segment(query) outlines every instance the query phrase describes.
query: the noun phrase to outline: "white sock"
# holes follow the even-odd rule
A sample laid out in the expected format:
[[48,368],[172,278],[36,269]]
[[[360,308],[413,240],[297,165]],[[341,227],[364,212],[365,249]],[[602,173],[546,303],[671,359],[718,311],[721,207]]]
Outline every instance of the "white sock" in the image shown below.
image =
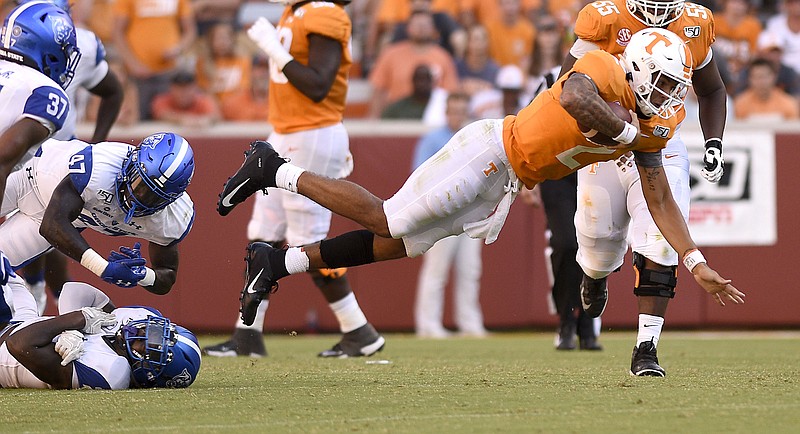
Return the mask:
[[276,183],[277,187],[293,192],[297,193],[297,181],[300,175],[306,170],[286,162],[285,164],[280,165],[276,173]]
[[367,324],[367,320],[358,304],[354,294],[352,292],[340,300],[329,304],[340,325],[340,330],[343,334],[359,328]]
[[664,318],[663,317],[646,314],[639,314],[639,320],[637,340],[637,348],[640,343],[650,341],[652,340],[654,346],[657,346],[664,322]]
[[265,299],[259,304],[255,318],[253,324],[249,326],[244,324],[239,316],[235,328],[245,329],[256,330],[261,333],[263,333],[265,319],[265,315],[269,304],[269,300]]
[[291,247],[287,249],[285,260],[285,264],[287,271],[291,274],[297,274],[305,272],[309,270],[309,259],[304,249],[300,247]]

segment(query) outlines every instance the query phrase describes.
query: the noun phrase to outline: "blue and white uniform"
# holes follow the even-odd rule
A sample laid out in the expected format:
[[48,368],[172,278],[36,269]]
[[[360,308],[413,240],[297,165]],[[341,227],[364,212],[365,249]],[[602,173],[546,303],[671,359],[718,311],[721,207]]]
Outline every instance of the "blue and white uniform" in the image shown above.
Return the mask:
[[109,66],[106,60],[106,54],[105,47],[96,35],[91,30],[75,27],[76,37],[81,56],[75,70],[74,78],[66,89],[66,93],[74,108],[70,110],[63,126],[52,138],[62,140],[69,140],[74,139],[79,109],[77,110],[78,93],[81,88],[88,90],[97,86],[108,74]]
[[[45,75],[32,68],[0,59],[0,133],[5,131],[20,119],[26,117],[38,121],[53,134],[62,128],[70,112],[70,103],[67,96],[57,83]],[[17,167],[30,158],[29,153]]]
[[0,248],[9,258],[15,269],[49,249],[50,245],[38,232],[46,208],[57,185],[68,175],[84,202],[82,213],[72,224],[77,228],[88,228],[112,236],[130,236],[166,246],[179,242],[187,235],[193,224],[195,213],[192,199],[185,193],[162,210],[150,215],[134,218],[128,223],[124,223],[126,214],[118,205],[116,180],[127,154],[133,147],[125,143],[109,142],[93,145],[77,140],[65,142],[50,139],[44,142],[36,156],[22,168],[9,176],[0,214],[6,214],[16,209],[20,210],[0,226]]
[[[128,360],[114,351],[104,339],[102,335],[87,335],[84,344],[84,352],[81,357],[73,362],[72,389],[87,387],[97,389],[129,389],[131,369]],[[11,355],[5,341],[0,346],[0,388],[26,388],[49,389],[50,385],[40,380]],[[20,323],[12,330],[11,335],[26,327],[51,317],[38,317]]]

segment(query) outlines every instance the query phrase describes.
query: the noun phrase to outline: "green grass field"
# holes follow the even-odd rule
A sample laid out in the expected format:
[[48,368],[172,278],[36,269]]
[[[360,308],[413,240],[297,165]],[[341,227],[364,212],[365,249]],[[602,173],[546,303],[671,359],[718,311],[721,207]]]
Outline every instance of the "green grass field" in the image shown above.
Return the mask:
[[[659,347],[660,360],[669,375],[665,378],[631,378],[628,373],[634,333],[606,333],[601,338],[606,350],[599,353],[554,351],[551,333],[498,333],[487,339],[420,340],[408,335],[388,335],[386,350],[369,359],[328,360],[316,358],[316,352],[333,344],[338,336],[267,336],[268,358],[204,358],[199,379],[187,390],[72,391],[0,390],[0,432],[338,432],[579,433],[689,433],[795,433],[800,432],[800,333],[770,333],[714,334],[665,332]],[[202,337],[201,345],[218,342],[219,337]]]

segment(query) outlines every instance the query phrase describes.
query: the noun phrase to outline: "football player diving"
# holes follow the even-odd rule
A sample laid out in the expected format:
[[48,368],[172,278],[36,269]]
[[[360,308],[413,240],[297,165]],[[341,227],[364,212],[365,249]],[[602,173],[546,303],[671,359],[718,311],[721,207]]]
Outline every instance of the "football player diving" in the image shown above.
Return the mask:
[[[320,176],[287,162],[266,141],[253,142],[241,167],[224,186],[217,209],[223,216],[250,195],[266,187],[276,187],[302,194],[340,215],[363,225],[365,229],[307,245],[276,249],[264,243],[251,243],[248,249],[246,282],[241,294],[241,312],[249,311],[267,294],[277,289],[279,278],[323,267],[343,267],[421,255],[440,239],[465,232],[488,243],[496,240],[521,182],[529,189],[545,179],[558,179],[585,166],[632,153],[642,181],[645,201],[660,231],[675,251],[682,252],[683,263],[698,283],[719,304],[744,302],[744,294],[710,267],[692,239],[678,205],[672,196],[660,153],[674,132],[687,88],[691,85],[692,55],[685,43],[674,33],[661,29],[645,29],[634,34],[623,54],[618,57],[600,50],[588,52],[550,88],[517,114],[503,119],[479,120],[461,129],[438,153],[419,166],[395,195],[385,202],[355,183]],[[618,145],[599,145],[585,137],[578,125],[613,139]],[[606,102],[616,102],[633,113],[630,123],[614,115]]]

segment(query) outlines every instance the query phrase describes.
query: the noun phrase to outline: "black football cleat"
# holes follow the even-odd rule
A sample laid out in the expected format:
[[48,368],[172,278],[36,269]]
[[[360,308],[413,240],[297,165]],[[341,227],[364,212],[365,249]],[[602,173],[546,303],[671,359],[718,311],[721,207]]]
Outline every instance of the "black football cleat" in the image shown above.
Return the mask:
[[370,356],[382,350],[385,344],[385,340],[376,330],[371,324],[368,323],[363,326],[350,332],[344,334],[341,340],[330,349],[321,352],[317,356],[327,358],[348,358],[355,357]]
[[264,141],[257,140],[250,144],[250,149],[244,152],[245,159],[242,165],[233,176],[228,179],[224,186],[223,190],[220,194],[217,206],[217,210],[220,215],[225,216],[235,207],[257,191],[264,190],[269,187],[276,187],[275,176],[278,168],[287,161],[279,156],[270,144]]
[[245,258],[246,264],[246,281],[240,296],[240,312],[242,321],[249,326],[253,324],[256,316],[258,307],[263,299],[267,297],[271,293],[277,292],[278,287],[278,283],[274,276],[270,261],[270,252],[275,249],[267,243],[261,242],[251,242],[247,248],[247,254]]
[[202,354],[214,357],[224,357],[247,356],[254,358],[259,358],[267,356],[267,352],[264,343],[262,333],[250,329],[236,328],[230,340],[218,344],[205,347],[202,350]]
[[581,303],[585,313],[593,318],[600,317],[604,311],[606,307],[608,299],[607,277],[599,279],[593,279],[584,274],[580,287],[581,291]]
[[638,347],[634,347],[632,355],[630,374],[633,376],[646,376],[665,377],[666,374],[664,369],[658,364],[657,352],[653,340],[639,343]]

